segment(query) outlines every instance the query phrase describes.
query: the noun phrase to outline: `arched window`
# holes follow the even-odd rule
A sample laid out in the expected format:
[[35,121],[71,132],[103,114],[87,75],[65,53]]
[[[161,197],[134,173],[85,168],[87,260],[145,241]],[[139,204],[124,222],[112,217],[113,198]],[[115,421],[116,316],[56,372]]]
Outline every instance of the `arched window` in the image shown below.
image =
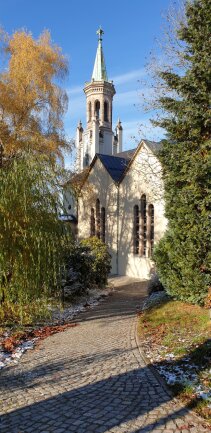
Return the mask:
[[106,100],[104,103],[104,121],[108,122],[108,103]]
[[100,214],[101,220],[101,239],[105,244],[105,209],[103,206],[101,209],[101,216]]
[[88,107],[88,121],[90,122],[92,118],[92,106],[91,102],[89,102]]
[[151,257],[153,252],[154,244],[154,206],[151,204],[150,203],[148,210],[149,221],[148,225],[149,229],[149,256]]
[[101,226],[100,228],[101,223],[100,216],[100,201],[98,198],[96,201],[96,235],[100,240],[100,230]]
[[141,197],[141,254],[142,256],[146,256],[147,248],[147,222],[146,203],[146,196],[144,193]]
[[139,254],[139,209],[138,205],[135,205],[134,208],[134,216],[133,233],[133,250],[134,254]]
[[95,114],[98,119],[100,118],[100,102],[101,101],[97,100],[95,102]]
[[91,212],[90,223],[90,236],[95,236],[95,213],[94,208],[91,208]]
[[85,164],[85,166],[88,166],[89,164],[89,155],[90,154],[86,153],[84,158]]

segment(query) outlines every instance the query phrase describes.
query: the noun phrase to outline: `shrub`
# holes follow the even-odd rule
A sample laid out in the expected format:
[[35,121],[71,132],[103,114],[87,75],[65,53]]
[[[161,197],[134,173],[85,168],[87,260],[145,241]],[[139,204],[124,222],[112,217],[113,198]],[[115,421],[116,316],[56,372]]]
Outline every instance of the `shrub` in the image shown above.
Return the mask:
[[95,283],[93,274],[92,269],[93,261],[93,257],[91,256],[89,248],[84,246],[79,243],[75,243],[71,246],[71,250],[66,260],[66,263],[63,282],[64,290],[67,295],[71,295],[75,294],[79,295],[85,291],[89,288]]
[[81,241],[80,243],[74,243],[71,247],[71,253],[67,256],[65,269],[63,277],[63,281],[64,293],[66,296],[79,295],[92,287],[96,287],[101,288],[105,286],[107,282],[107,278],[111,267],[110,263],[111,259],[106,246],[102,241],[95,237]]
[[94,280],[97,286],[100,287],[104,286],[107,282],[107,278],[109,273],[111,269],[111,257],[108,251],[107,247],[101,240],[96,237],[91,237],[81,242],[81,245],[88,248],[93,259],[92,265],[92,269]]
[[160,241],[156,247],[154,253],[154,258],[157,266],[159,279],[168,293],[176,299],[196,304],[203,305],[207,294],[207,288],[209,284],[209,274],[200,267],[200,256],[196,254],[199,252],[195,247],[194,240],[190,238],[183,242],[183,248],[180,250],[180,245],[174,244],[174,248],[172,248],[174,239],[169,231]]

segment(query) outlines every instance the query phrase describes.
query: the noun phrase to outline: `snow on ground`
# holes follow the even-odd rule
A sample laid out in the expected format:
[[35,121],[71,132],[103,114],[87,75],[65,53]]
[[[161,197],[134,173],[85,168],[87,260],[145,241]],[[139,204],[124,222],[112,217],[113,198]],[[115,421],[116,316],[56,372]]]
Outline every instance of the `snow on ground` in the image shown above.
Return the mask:
[[103,290],[95,289],[91,289],[88,294],[81,297],[79,302],[73,305],[68,306],[65,308],[56,308],[52,310],[52,321],[56,324],[65,323],[72,320],[75,316],[81,312],[85,311],[88,308],[92,308],[96,305],[102,300],[108,296],[112,289],[111,288],[107,288]]
[[[194,364],[188,363],[191,362],[189,357],[186,358],[187,363],[181,362],[179,366],[171,365],[171,363],[167,364],[164,361],[162,365],[158,366],[155,364],[154,366],[165,380],[168,385],[181,384],[191,388],[193,393],[199,398],[206,400],[209,404],[210,409],[211,407],[211,389],[199,380],[198,372],[198,368]],[[207,373],[211,374],[211,370]]]
[[9,353],[5,352],[2,350],[0,350],[0,369],[1,369],[9,365],[12,365],[17,364],[22,355],[28,350],[33,349],[36,341],[38,339],[31,339],[33,340],[26,341],[17,346],[13,353]]
[[[51,309],[52,316],[51,320],[44,323],[43,326],[46,325],[52,326],[67,323],[74,319],[78,314],[84,311],[97,305],[105,299],[114,289],[109,287],[103,290],[91,289],[87,295],[80,298],[78,303],[64,307],[66,308],[59,307]],[[32,350],[35,346],[36,343],[39,338],[34,338],[27,341],[27,340],[23,342],[14,349],[12,353],[10,352],[6,352],[2,349],[0,344],[0,370],[5,367],[10,365],[14,365],[18,363],[22,355],[28,350]],[[5,338],[10,336],[9,332],[5,332],[3,336]]]
[[146,310],[151,308],[164,302],[164,301],[168,301],[170,298],[170,296],[164,291],[157,291],[159,292],[155,292],[150,295],[149,296],[145,301],[143,305],[142,310]]
[[[166,353],[167,346],[157,344],[153,343],[152,345],[149,337],[143,344],[143,349],[146,356],[154,367],[158,370],[159,374],[163,377],[168,385],[182,384],[188,387],[191,387],[197,397],[207,401],[211,408],[211,392],[210,388],[200,381],[199,374],[199,370],[198,366],[191,362],[191,357],[187,355],[179,360],[180,356],[176,356],[172,353]],[[147,298],[141,310],[146,310],[160,304],[166,300],[171,298],[163,291],[153,293]],[[211,369],[204,372],[208,377],[211,373]],[[181,338],[180,342],[185,342]]]

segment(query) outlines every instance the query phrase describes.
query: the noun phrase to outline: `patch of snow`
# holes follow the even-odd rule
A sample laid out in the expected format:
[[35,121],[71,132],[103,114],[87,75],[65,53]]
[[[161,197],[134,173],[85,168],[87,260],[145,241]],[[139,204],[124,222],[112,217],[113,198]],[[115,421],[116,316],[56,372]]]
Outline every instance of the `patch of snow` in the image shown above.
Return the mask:
[[170,353],[166,355],[166,360],[171,360],[175,358],[175,355],[171,353]]
[[152,308],[152,307],[161,303],[165,301],[166,300],[170,299],[169,295],[164,291],[158,291],[160,292],[155,292],[150,295],[145,301],[143,305],[142,310],[146,310]]
[[0,369],[1,369],[9,365],[16,364],[23,354],[24,353],[28,350],[30,350],[34,348],[35,342],[38,339],[36,338],[33,339],[28,341],[26,341],[22,343],[18,346],[15,349],[12,353],[8,353],[3,351],[0,351]]
[[200,379],[198,375],[198,367],[194,364],[187,364],[187,358],[184,363],[183,360],[181,361],[180,365],[174,365],[174,360],[169,360],[162,358],[162,365],[158,365],[153,356],[153,360],[151,357],[151,362],[158,371],[163,378],[164,378],[168,385],[183,384],[181,385],[189,386],[193,389],[193,393],[195,393],[197,397],[207,401],[211,403],[211,391],[204,383],[200,382]]
[[103,290],[95,289],[90,289],[88,295],[81,297],[80,302],[74,305],[71,305],[67,307],[63,308],[56,308],[52,310],[52,320],[54,324],[59,324],[67,322],[72,320],[75,316],[89,308],[92,308],[99,304],[100,301],[107,297],[110,293],[112,289],[108,288]]

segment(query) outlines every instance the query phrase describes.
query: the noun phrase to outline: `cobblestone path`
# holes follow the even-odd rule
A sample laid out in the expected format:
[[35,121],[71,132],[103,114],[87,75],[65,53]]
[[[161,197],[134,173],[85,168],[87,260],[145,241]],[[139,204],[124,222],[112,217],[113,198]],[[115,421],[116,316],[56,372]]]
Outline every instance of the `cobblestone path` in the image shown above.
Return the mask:
[[1,433],[111,433],[150,433],[200,433],[210,431],[208,427],[204,428],[200,420],[168,395],[150,369],[144,364],[137,347],[135,338],[136,318],[135,310],[145,295],[145,283],[121,285],[108,299],[94,309],[80,315],[78,319],[79,326],[67,329],[64,333],[57,334],[48,338],[42,342],[36,350],[26,353],[18,365],[6,369],[1,373],[0,380],[1,387],[0,396],[2,412],[0,429]]

